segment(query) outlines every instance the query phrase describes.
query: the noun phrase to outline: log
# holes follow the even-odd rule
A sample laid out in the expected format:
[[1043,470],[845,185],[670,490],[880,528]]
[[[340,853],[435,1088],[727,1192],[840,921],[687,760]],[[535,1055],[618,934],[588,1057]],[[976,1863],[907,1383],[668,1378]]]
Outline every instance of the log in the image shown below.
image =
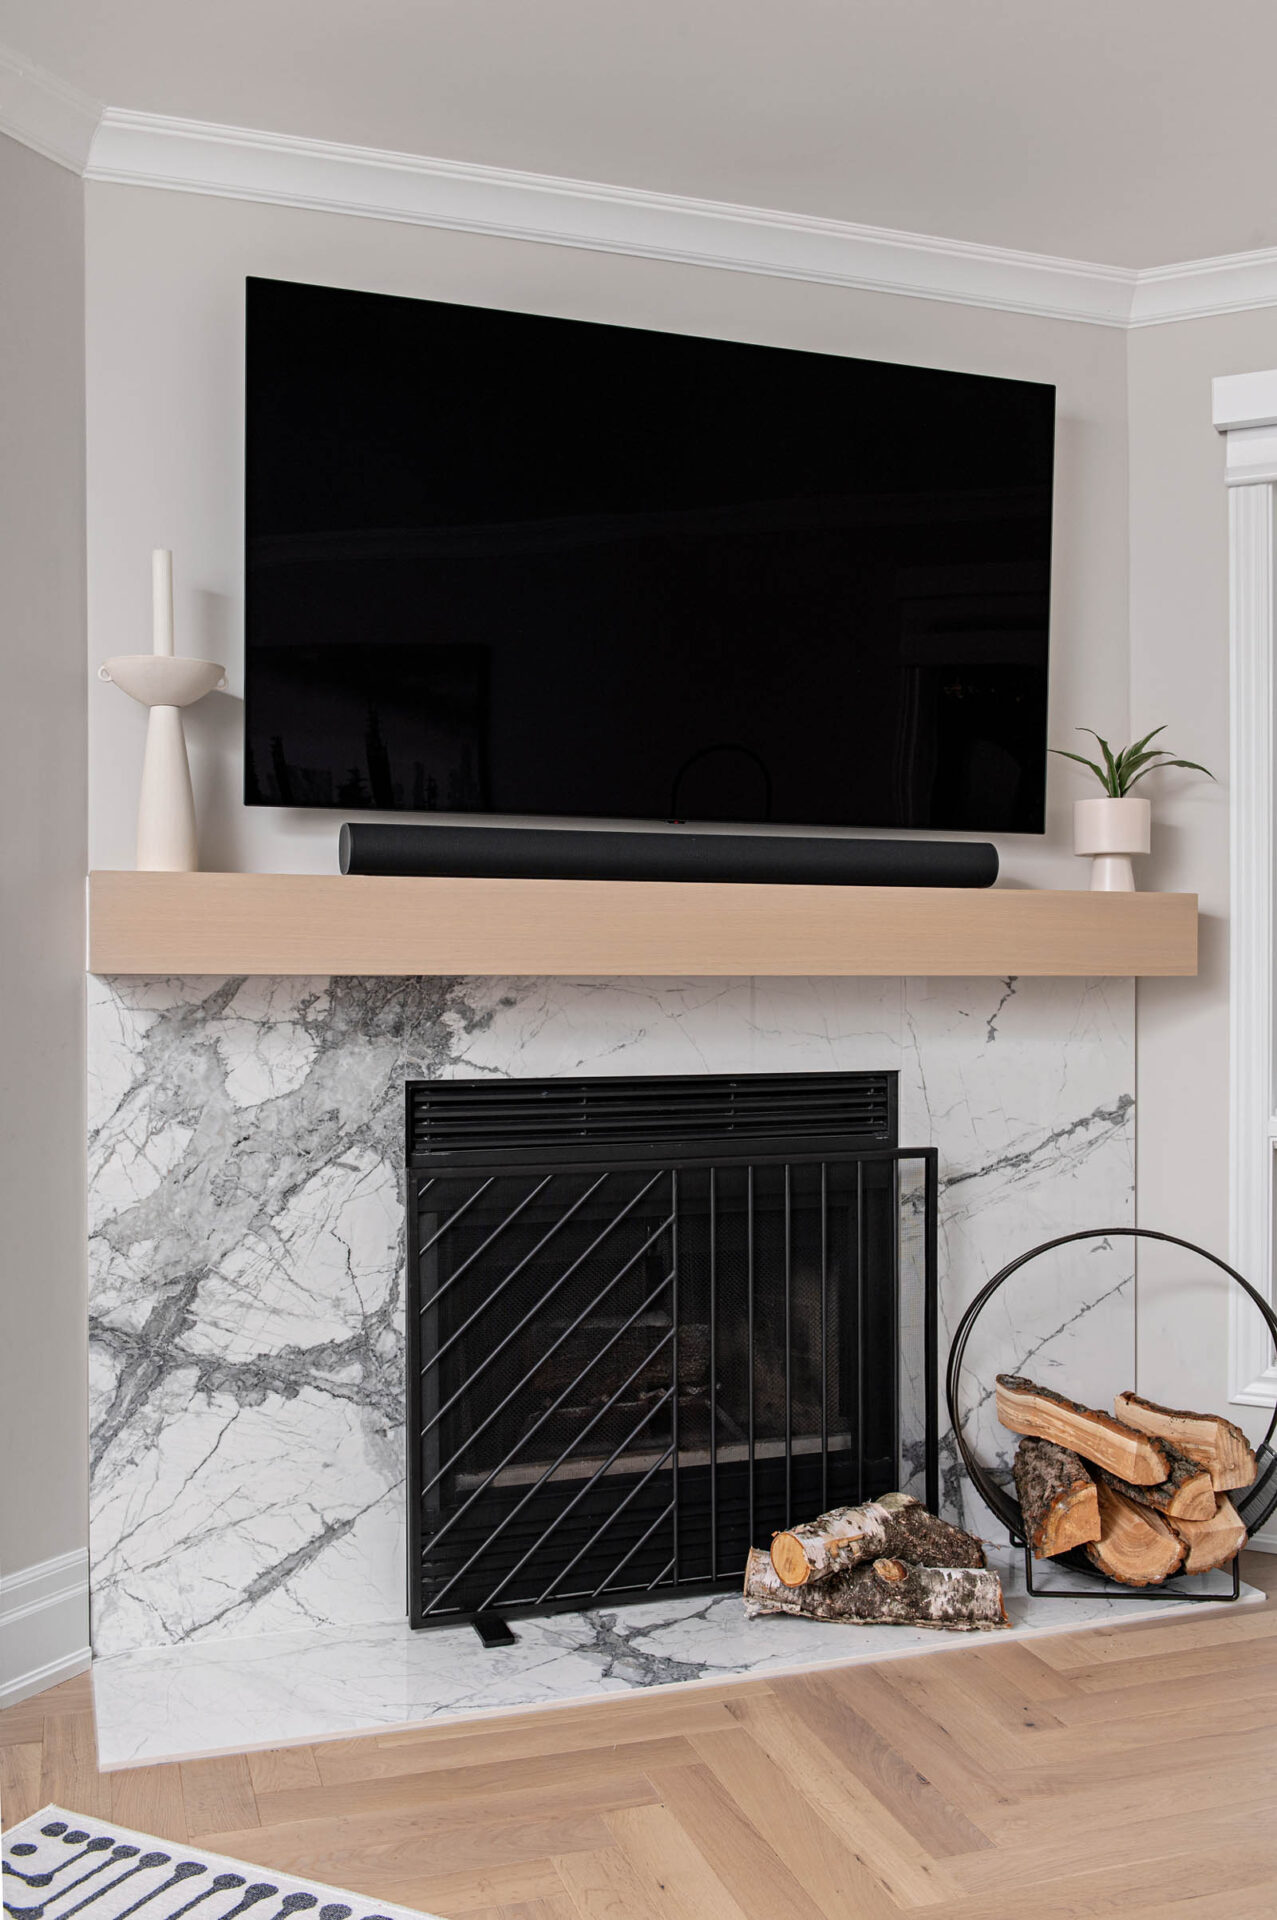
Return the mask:
[[1170,1409],[1130,1391],[1117,1396],[1115,1407],[1119,1419],[1171,1444],[1209,1470],[1215,1492],[1226,1492],[1251,1485],[1257,1472],[1256,1457],[1242,1429],[1221,1416]]
[[1187,1553],[1186,1543],[1157,1511],[1140,1505],[1102,1479],[1097,1486],[1101,1524],[1100,1538],[1086,1546],[1086,1553],[1094,1565],[1107,1576],[1125,1585],[1138,1586],[1159,1584],[1181,1569]]
[[794,1529],[775,1534],[769,1556],[780,1579],[791,1588],[824,1581],[853,1566],[884,1557],[896,1557],[910,1564],[979,1568],[987,1564],[980,1540],[932,1514],[911,1495],[896,1491],[860,1506],[835,1509]]
[[899,1625],[951,1631],[991,1631],[1010,1626],[997,1573],[986,1569],[909,1566],[897,1558],[884,1558],[843,1571],[828,1580],[791,1588],[781,1581],[767,1552],[751,1548],[745,1575],[743,1594],[747,1617],[779,1613],[831,1622],[873,1625]]
[[1101,1477],[1118,1491],[1141,1504],[1154,1508],[1170,1518],[1205,1522],[1215,1514],[1215,1492],[1209,1471],[1199,1462],[1189,1458],[1168,1442],[1162,1441],[1170,1462],[1170,1470],[1165,1480],[1153,1486],[1138,1486],[1102,1468],[1096,1469]]
[[1017,1450],[1013,1471],[1027,1538],[1035,1558],[1050,1557],[1098,1539],[1101,1531],[1097,1492],[1094,1479],[1078,1455],[1051,1442],[1033,1438],[1023,1438]]
[[1247,1530],[1231,1501],[1223,1494],[1217,1497],[1215,1513],[1210,1519],[1201,1520],[1171,1519],[1170,1523],[1188,1549],[1182,1570],[1187,1573],[1207,1572],[1230,1564],[1248,1540]]
[[1166,1479],[1170,1462],[1160,1441],[1106,1413],[1080,1405],[1022,1376],[999,1374],[996,1383],[997,1417],[1012,1432],[1053,1442],[1137,1485],[1154,1485]]

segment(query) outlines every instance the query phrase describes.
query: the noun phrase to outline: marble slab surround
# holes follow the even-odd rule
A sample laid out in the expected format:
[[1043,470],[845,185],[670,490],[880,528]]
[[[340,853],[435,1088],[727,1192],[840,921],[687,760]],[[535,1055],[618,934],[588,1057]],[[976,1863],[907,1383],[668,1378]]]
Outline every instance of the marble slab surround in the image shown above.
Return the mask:
[[[1196,1612],[1195,1602],[1113,1597],[1101,1590],[1080,1600],[1026,1595],[1020,1556],[1006,1548],[992,1550],[989,1561],[1001,1574],[1011,1628],[989,1634],[949,1635],[923,1629],[820,1624],[777,1615],[748,1621],[736,1595],[666,1596],[625,1607],[519,1620],[515,1646],[485,1650],[468,1626],[413,1632],[405,1622],[351,1630],[284,1634],[122,1654],[94,1665],[98,1761],[104,1770],[473,1719],[478,1716],[571,1705],[632,1692],[707,1685],[936,1653],[1081,1630],[1102,1630]],[[1264,1594],[1243,1582],[1239,1606],[1263,1602]],[[1225,1574],[1202,1576],[1213,1592],[1229,1588]]]
[[[899,1070],[902,1143],[940,1149],[942,1322],[946,1333],[985,1278],[1027,1245],[1077,1227],[1130,1224],[1133,1211],[1133,983],[1108,980],[748,980],[112,979],[90,982],[91,1577],[94,1643],[99,1655],[258,1636],[390,1627],[404,1615],[402,1203],[403,1082],[412,1076]],[[990,1401],[993,1371],[1014,1365],[1089,1399],[1133,1384],[1133,1288],[1128,1245],[1061,1250],[1004,1291],[972,1350],[971,1430],[987,1459],[1007,1459]],[[943,1457],[946,1506],[977,1522],[948,1438]]]

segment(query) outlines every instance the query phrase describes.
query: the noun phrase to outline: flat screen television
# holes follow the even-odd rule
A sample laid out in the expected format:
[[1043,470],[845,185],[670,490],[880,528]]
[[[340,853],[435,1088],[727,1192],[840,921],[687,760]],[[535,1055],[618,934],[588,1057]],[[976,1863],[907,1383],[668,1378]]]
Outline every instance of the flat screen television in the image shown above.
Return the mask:
[[1040,832],[1043,827],[1055,389],[1042,384],[440,302],[253,279],[247,285],[245,800],[256,805],[468,815]]

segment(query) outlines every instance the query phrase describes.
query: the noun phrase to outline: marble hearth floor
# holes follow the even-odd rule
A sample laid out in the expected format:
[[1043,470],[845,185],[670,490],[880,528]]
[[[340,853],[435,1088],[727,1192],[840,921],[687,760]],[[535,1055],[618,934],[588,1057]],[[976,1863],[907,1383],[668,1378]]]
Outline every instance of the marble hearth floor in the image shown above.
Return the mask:
[[[1005,1549],[990,1558],[1002,1573],[1012,1629],[996,1636],[946,1636],[933,1631],[827,1625],[778,1615],[747,1621],[736,1594],[654,1600],[623,1608],[518,1620],[516,1646],[485,1651],[469,1626],[414,1633],[402,1622],[364,1628],[209,1641],[106,1657],[93,1664],[99,1766],[103,1770],[387,1731],[514,1710],[576,1704],[630,1690],[663,1689],[872,1661],[1152,1618],[1193,1610],[1193,1603],[1109,1598],[1102,1592],[1083,1600],[1031,1598],[1024,1591],[1020,1560]],[[1263,1600],[1259,1590],[1244,1584],[1239,1605]],[[1226,1588],[1223,1575],[1203,1578]]]

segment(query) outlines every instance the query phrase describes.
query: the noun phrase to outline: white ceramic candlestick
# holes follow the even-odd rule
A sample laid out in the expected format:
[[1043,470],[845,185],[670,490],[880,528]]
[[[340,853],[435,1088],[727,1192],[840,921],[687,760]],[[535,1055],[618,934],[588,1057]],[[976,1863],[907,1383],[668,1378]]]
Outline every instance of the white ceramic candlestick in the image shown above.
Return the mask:
[[138,818],[137,868],[152,871],[194,871],[198,864],[196,822],[181,710],[226,683],[225,669],[218,663],[177,658],[174,653],[172,555],[170,550],[154,550],[152,558],[153,616],[153,651],[149,654],[113,656],[99,670],[99,677],[113,683],[149,709]]

